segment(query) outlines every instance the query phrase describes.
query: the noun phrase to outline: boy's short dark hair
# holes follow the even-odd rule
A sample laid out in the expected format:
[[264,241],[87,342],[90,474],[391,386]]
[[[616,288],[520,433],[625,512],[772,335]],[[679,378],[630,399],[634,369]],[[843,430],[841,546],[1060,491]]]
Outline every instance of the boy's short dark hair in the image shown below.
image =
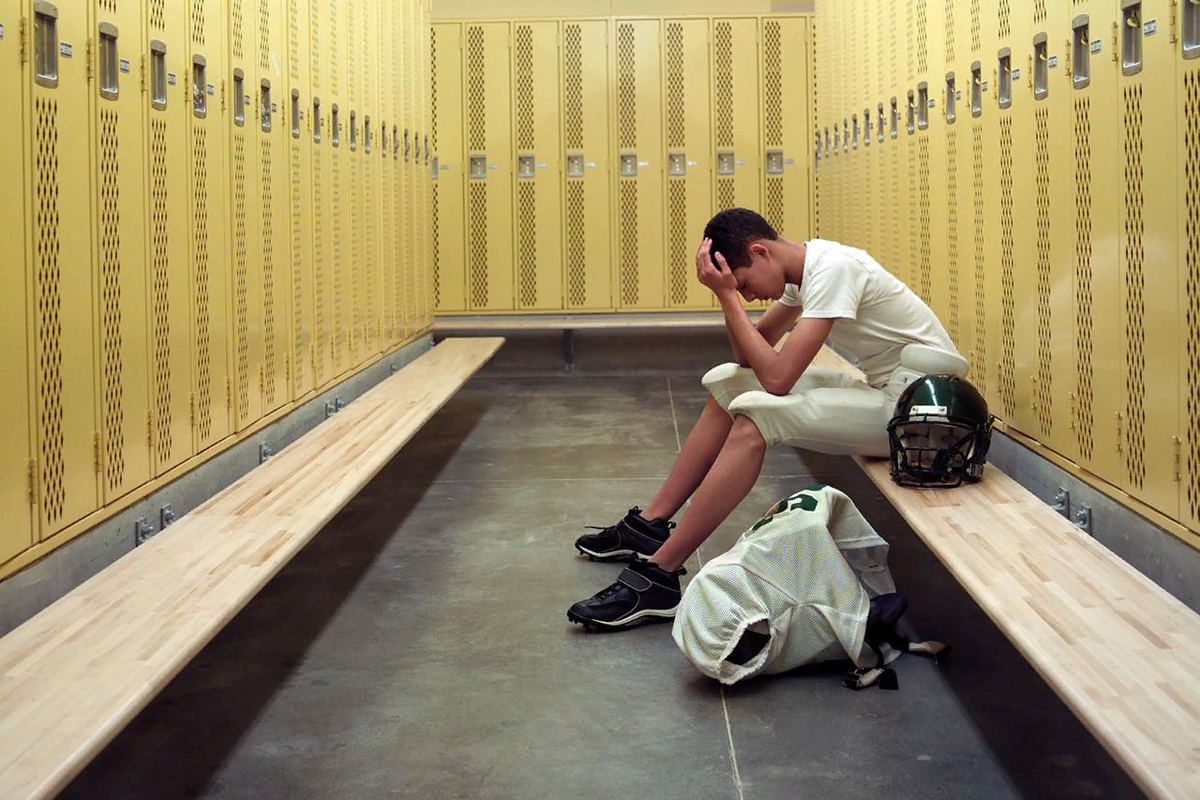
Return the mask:
[[[749,245],[756,240],[778,240],[778,234],[770,224],[758,213],[744,208],[730,208],[715,215],[706,226],[703,237],[712,240],[711,252],[723,255],[731,269],[746,267],[750,265]],[[716,267],[715,256],[713,262]]]

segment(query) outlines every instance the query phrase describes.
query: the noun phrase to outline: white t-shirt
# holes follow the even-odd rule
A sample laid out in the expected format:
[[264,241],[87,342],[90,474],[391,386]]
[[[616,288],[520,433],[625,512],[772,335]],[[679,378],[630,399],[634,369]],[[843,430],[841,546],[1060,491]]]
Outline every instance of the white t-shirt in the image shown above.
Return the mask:
[[836,318],[828,338],[830,345],[856,358],[871,386],[881,387],[900,362],[900,353],[905,345],[916,343],[938,348],[957,355],[958,351],[934,312],[906,285],[888,272],[865,251],[827,240],[814,239],[808,242],[801,285],[787,284],[780,300],[784,305],[801,308],[801,318]]

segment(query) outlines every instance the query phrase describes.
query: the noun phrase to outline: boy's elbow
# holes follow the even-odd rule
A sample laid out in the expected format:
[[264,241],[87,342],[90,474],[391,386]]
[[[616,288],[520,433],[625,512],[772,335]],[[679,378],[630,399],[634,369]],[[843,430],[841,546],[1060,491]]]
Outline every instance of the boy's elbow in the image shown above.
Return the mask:
[[768,393],[779,396],[787,395],[791,390],[795,381],[790,379],[786,376],[770,376],[767,380],[762,381],[763,387]]

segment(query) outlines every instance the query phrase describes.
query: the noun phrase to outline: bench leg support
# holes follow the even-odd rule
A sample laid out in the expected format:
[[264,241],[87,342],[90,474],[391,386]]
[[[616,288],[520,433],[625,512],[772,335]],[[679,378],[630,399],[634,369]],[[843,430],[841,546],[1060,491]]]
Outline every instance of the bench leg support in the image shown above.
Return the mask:
[[574,360],[573,330],[567,329],[563,329],[563,346],[564,368],[566,372],[573,372],[575,367]]

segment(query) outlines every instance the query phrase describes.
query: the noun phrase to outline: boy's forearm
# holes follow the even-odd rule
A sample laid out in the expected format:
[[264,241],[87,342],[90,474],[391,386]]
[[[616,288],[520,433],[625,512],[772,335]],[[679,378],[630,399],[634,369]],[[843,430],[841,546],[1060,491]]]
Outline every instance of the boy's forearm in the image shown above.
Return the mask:
[[725,319],[727,333],[734,351],[735,357],[740,365],[751,368],[760,381],[767,385],[778,354],[758,330],[745,311],[735,293],[719,296]]

